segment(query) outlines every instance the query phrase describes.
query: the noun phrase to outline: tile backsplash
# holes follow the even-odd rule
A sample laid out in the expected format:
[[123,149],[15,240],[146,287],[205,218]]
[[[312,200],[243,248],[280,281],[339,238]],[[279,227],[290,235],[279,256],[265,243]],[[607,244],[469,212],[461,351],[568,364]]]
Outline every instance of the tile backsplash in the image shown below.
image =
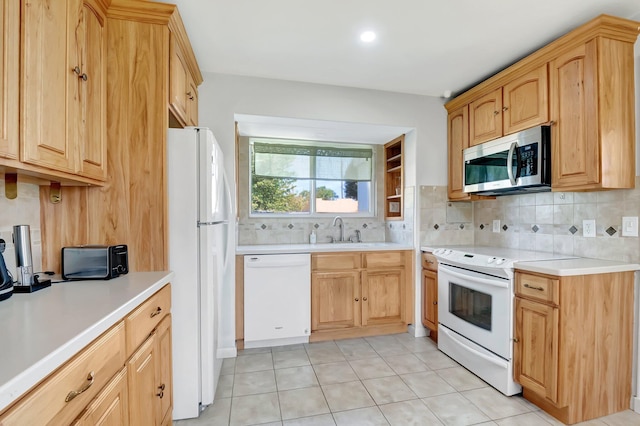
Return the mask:
[[[622,237],[622,216],[640,216],[640,177],[636,177],[636,188],[629,190],[617,190],[594,192],[552,192],[498,197],[493,200],[452,203],[446,202],[446,187],[421,187],[421,229],[420,240],[422,245],[453,244],[472,244],[552,252],[576,256],[633,262],[640,262],[640,237]],[[583,237],[583,221],[587,219],[594,219],[596,223],[596,237]],[[493,225],[496,220],[500,221],[499,232],[493,232]],[[454,220],[449,219],[457,215],[462,215]]]
[[7,199],[5,196],[4,178],[0,182],[0,238],[4,239],[6,243],[6,248],[3,256],[10,272],[15,277],[15,255],[12,237],[13,225],[30,225],[32,250],[32,257],[34,265],[34,271],[40,271],[42,268],[42,254],[40,230],[40,213],[39,188],[37,185],[18,182],[18,195],[16,199]]

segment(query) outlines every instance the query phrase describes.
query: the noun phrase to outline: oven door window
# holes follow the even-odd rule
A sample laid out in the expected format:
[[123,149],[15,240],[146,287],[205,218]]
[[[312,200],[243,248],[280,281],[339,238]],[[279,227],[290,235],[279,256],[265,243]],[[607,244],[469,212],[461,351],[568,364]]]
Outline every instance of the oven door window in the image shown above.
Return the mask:
[[492,296],[488,294],[449,282],[449,312],[465,321],[483,329],[491,331],[492,327]]

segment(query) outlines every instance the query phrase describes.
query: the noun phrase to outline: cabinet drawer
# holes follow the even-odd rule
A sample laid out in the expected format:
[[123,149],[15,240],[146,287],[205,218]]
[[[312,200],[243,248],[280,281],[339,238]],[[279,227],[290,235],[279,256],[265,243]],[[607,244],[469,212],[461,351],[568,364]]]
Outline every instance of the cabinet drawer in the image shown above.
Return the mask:
[[361,266],[360,258],[361,256],[359,252],[345,252],[341,253],[332,253],[312,254],[312,270],[330,271],[333,270],[348,270],[359,269]]
[[559,280],[547,277],[523,273],[516,273],[516,295],[545,302],[549,302],[557,305],[559,302]]
[[438,265],[437,259],[433,254],[429,253],[423,253],[422,256],[422,268],[433,271],[437,271]]
[[368,268],[374,268],[391,267],[404,266],[405,262],[405,251],[390,251],[388,252],[370,252],[364,253],[364,263],[363,267]]
[[126,318],[126,352],[128,357],[138,348],[170,310],[171,302],[171,289],[170,284],[168,284],[142,304]]
[[[1,425],[69,424],[80,414],[87,405],[123,366],[125,361],[125,328],[124,323],[120,322],[88,346],[75,357],[55,372],[40,385],[22,399],[0,419]],[[74,396],[74,392],[81,392]]]

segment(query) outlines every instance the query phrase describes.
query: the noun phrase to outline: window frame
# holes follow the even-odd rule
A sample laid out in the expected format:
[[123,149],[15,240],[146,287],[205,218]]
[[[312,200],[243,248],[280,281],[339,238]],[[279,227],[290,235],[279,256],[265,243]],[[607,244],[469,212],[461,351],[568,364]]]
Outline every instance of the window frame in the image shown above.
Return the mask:
[[[368,212],[345,213],[342,212],[324,213],[316,211],[316,179],[308,179],[313,182],[310,189],[309,212],[298,212],[254,213],[252,210],[252,189],[253,185],[252,176],[252,139],[269,140],[285,140],[281,138],[253,137],[248,137],[247,149],[248,153],[247,158],[248,162],[247,167],[248,189],[247,194],[247,214],[248,218],[330,218],[337,216],[348,218],[373,218],[377,217],[377,175],[379,172],[377,145],[372,144],[308,140],[288,139],[292,142],[326,144],[334,146],[338,145],[357,145],[363,148],[370,148],[372,152],[372,169],[370,185],[370,200]],[[315,162],[312,160],[310,166],[315,173]]]

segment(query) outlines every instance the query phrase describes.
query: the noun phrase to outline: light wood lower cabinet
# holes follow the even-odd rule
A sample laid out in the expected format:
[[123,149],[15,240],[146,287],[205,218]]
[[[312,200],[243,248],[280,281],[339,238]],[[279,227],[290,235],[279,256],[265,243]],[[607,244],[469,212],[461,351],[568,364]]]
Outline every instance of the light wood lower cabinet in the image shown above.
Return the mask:
[[312,254],[312,284],[311,292],[312,332],[309,341],[316,341],[372,335],[404,332],[412,317],[413,296],[411,275],[412,267],[412,251],[394,251],[392,252],[366,252],[316,253]]
[[438,286],[437,259],[431,253],[422,253],[422,323],[430,332],[430,337],[437,342],[438,314]]
[[611,414],[629,408],[631,393],[633,336],[633,296],[634,272],[558,277],[516,271],[515,295],[514,380],[523,385],[523,396],[566,424],[571,424]]
[[[172,373],[171,344],[170,285],[166,285],[126,317],[111,328],[53,373],[0,415],[0,426],[45,424],[102,425],[169,425],[172,420]],[[135,341],[131,330],[141,331],[146,327],[147,338],[129,354],[125,342]],[[157,314],[157,301],[169,301],[163,307],[161,314]]]

